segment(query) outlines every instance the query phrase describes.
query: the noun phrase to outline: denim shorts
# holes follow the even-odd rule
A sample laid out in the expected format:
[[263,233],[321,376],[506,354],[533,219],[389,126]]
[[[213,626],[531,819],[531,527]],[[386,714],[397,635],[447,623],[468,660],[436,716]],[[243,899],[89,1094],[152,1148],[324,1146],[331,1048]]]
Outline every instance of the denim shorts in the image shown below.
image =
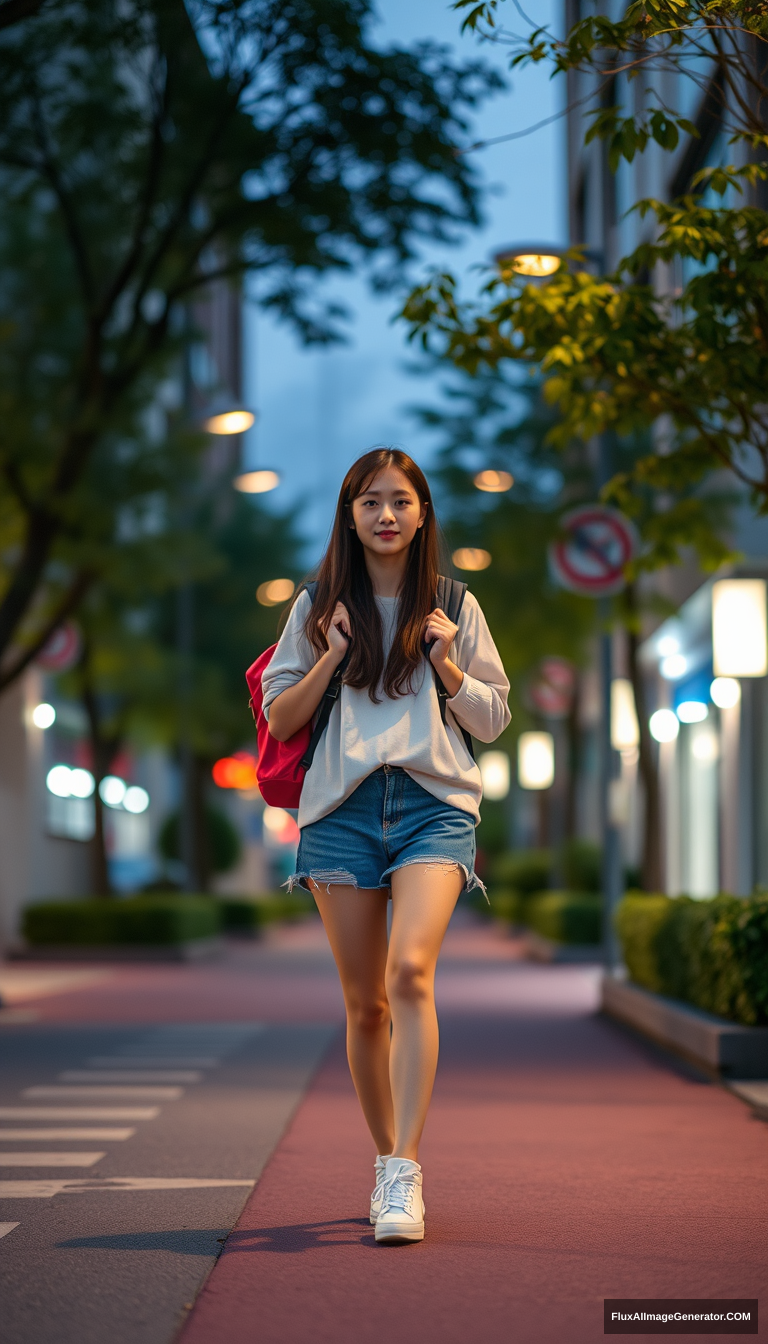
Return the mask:
[[476,853],[474,816],[436,798],[412,779],[402,768],[385,766],[368,776],[346,800],[329,814],[302,828],[295,872],[289,883],[307,888],[309,878],[322,885],[349,885],[363,889],[390,888],[392,872],[412,863],[461,867],[465,877],[465,892],[482,885],[473,871]]

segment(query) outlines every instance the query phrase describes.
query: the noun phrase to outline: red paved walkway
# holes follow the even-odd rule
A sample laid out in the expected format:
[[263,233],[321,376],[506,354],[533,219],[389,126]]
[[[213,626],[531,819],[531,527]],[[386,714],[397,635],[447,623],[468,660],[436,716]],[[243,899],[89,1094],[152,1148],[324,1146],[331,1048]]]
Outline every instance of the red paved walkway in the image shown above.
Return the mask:
[[[517,961],[515,945],[491,929],[458,928],[447,939],[438,979],[443,1044],[436,1091],[423,1148],[428,1233],[423,1245],[377,1248],[366,1216],[373,1157],[339,1044],[319,1073],[267,1168],[182,1332],[180,1344],[410,1344],[562,1344],[601,1339],[604,1296],[759,1296],[765,1283],[768,1176],[768,1129],[739,1101],[719,1087],[695,1080],[595,1014],[597,973],[593,968],[534,966]],[[342,1021],[341,995],[318,925],[280,932],[268,943],[235,947],[224,962],[202,967],[123,967],[109,970],[106,981],[33,1000],[41,1020],[68,1022],[211,1021],[215,1020]]]
[[339,1046],[327,1060],[244,1211],[182,1334],[181,1344],[217,1344],[221,1339],[269,1344],[391,1344],[450,1344],[468,1341],[576,1344],[601,1338],[604,1296],[760,1296],[766,1277],[768,1130],[723,1089],[687,1077],[612,1025],[590,1014],[595,976],[584,969],[460,964],[449,959],[443,967],[442,1060],[423,1150],[428,1233],[421,1246],[376,1247],[366,1216],[372,1155]]

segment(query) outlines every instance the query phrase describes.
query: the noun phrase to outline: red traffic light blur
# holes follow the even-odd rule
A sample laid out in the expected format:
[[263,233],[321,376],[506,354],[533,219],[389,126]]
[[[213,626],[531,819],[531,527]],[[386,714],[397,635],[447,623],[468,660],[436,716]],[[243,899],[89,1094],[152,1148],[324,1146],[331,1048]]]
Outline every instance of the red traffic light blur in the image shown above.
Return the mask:
[[224,757],[215,762],[212,769],[212,776],[215,784],[220,788],[236,789],[241,791],[254,789],[258,787],[256,771],[257,763],[256,758],[250,753],[243,751],[230,756]]

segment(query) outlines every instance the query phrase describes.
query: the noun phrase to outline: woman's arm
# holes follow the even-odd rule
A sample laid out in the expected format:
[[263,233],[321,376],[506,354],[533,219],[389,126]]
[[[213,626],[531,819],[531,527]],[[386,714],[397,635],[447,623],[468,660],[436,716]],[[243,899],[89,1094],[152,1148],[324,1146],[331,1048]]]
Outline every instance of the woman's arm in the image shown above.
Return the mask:
[[348,647],[351,625],[348,613],[343,604],[338,603],[325,636],[329,648],[299,681],[285,690],[272,701],[269,707],[268,724],[270,734],[278,741],[285,742],[311,720],[318,707],[336,669],[344,658]]
[[[480,607],[473,595],[467,592],[460,620],[460,633],[454,644],[455,670],[464,669],[461,681],[447,702],[447,707],[461,726],[465,727],[478,741],[489,742],[494,741],[510,722],[510,713],[507,703],[509,684],[497,650]],[[453,688],[445,681],[449,694]]]

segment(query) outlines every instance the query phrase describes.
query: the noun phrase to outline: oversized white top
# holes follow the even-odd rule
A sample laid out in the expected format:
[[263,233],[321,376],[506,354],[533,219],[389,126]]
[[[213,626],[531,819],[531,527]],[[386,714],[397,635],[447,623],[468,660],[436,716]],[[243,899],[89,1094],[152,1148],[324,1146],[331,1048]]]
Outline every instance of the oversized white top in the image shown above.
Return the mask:
[[[475,597],[467,591],[450,657],[465,675],[458,693],[447,701],[447,724],[443,726],[432,668],[426,659],[414,677],[414,691],[394,699],[382,695],[378,705],[371,702],[367,689],[355,689],[343,684],[303,785],[298,819],[300,826],[308,825],[334,810],[372,773],[385,764],[403,767],[412,778],[435,797],[470,814],[478,821],[482,790],[480,770],[467,751],[458,723],[484,743],[495,740],[511,720],[507,702],[509,683],[482,611]],[[318,659],[302,628],[311,602],[308,593],[303,591],[295,603],[273,657],[262,678],[264,712],[268,720],[269,707],[279,694],[302,679]],[[383,626],[385,660],[391,646],[397,622],[397,598],[376,598]]]

